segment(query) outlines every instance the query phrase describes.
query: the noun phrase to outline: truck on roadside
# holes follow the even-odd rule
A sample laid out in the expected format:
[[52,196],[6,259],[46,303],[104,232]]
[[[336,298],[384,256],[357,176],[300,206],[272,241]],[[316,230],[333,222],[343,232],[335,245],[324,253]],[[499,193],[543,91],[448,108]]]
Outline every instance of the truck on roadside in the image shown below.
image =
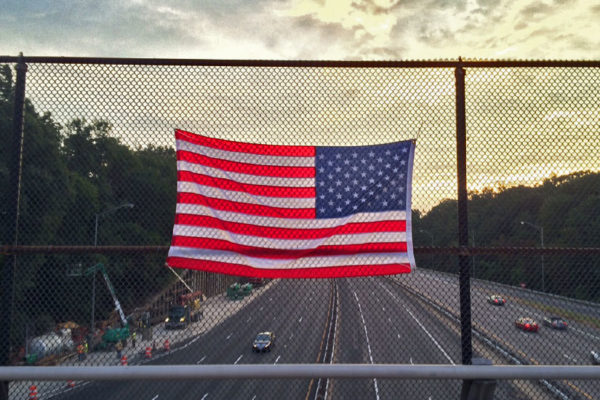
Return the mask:
[[201,290],[196,292],[185,294],[179,296],[176,303],[170,306],[168,311],[168,315],[165,321],[165,329],[185,329],[192,323],[200,320],[203,314],[203,308],[202,301],[203,299]]

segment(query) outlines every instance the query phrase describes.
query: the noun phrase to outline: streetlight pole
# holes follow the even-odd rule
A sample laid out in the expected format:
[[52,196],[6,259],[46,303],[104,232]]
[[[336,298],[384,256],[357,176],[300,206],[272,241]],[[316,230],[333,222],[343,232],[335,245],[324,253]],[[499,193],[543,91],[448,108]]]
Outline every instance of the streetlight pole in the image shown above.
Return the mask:
[[[520,221],[521,225],[528,225],[537,230],[540,232],[541,240],[541,248],[544,249],[544,230],[542,226],[539,226],[529,222],[525,221]],[[541,263],[542,285],[542,291],[545,292],[544,263],[544,255],[542,252],[541,259]]]
[[[472,277],[475,278],[475,255],[473,255],[472,258]],[[472,235],[472,246],[475,247],[476,247],[475,238],[475,233],[474,229],[471,229]]]
[[[422,229],[420,229],[419,232],[428,234],[431,238],[431,247],[435,246],[434,245],[434,238],[432,233],[426,230]],[[434,257],[433,253],[431,253],[431,267],[433,270],[433,257]]]
[[[117,211],[122,208],[132,208],[135,206],[131,203],[123,203],[123,204],[108,209],[100,213],[95,214],[95,220],[94,243],[94,247],[96,247],[98,240],[98,226],[99,218],[106,215]],[[96,280],[96,270],[94,270],[92,274],[92,284],[91,317],[91,334],[94,335],[95,329],[95,302]]]

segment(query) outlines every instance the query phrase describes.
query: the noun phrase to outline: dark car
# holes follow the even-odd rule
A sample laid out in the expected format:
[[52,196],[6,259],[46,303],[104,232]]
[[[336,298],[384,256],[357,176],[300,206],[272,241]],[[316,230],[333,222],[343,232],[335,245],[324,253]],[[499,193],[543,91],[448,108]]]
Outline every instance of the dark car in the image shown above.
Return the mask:
[[270,352],[274,345],[275,335],[271,332],[260,332],[256,337],[253,343],[253,352]]
[[592,363],[595,365],[600,365],[600,353],[597,352],[592,350],[590,354],[591,356]]
[[539,327],[537,323],[533,319],[525,317],[519,317],[515,322],[515,326],[519,329],[529,332],[538,332]]
[[492,295],[487,298],[487,302],[493,304],[493,305],[502,306],[506,303],[506,301],[502,296],[498,295]]
[[559,317],[553,316],[551,317],[544,317],[543,319],[543,323],[544,325],[552,328],[552,329],[561,330],[566,330],[568,325],[566,321]]
[[264,283],[264,279],[262,278],[252,277],[248,279],[248,282],[252,284],[253,286],[258,287],[263,285]]

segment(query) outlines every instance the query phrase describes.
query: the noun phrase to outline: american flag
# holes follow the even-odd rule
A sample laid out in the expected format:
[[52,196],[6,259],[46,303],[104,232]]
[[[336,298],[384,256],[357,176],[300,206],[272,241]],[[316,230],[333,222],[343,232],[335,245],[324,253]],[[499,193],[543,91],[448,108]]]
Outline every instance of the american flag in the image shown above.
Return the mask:
[[176,129],[177,167],[177,203],[172,242],[167,261],[170,266],[236,275],[269,278],[325,278],[409,273],[414,264],[411,229],[411,188],[414,140],[377,145],[330,147],[270,145],[239,142],[212,138]]

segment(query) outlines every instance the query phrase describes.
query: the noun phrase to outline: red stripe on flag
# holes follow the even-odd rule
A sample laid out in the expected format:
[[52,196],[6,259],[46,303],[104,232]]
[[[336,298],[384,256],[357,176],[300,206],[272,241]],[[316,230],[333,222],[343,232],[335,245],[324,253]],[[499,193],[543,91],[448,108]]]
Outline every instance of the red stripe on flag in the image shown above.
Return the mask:
[[348,255],[367,253],[381,253],[406,252],[407,246],[405,242],[395,242],[369,243],[346,245],[319,246],[315,248],[294,250],[295,249],[278,249],[258,247],[242,245],[236,243],[218,239],[197,237],[179,236],[174,236],[171,245],[175,246],[224,251],[229,251],[248,256],[260,258],[275,259],[294,259],[302,257],[314,257]]
[[222,220],[217,218],[203,215],[185,214],[177,214],[175,220],[175,224],[196,226],[210,228],[215,228],[235,233],[261,237],[287,239],[314,239],[328,237],[334,235],[371,233],[376,232],[404,232],[406,228],[406,222],[398,220],[379,221],[373,222],[350,223],[336,227],[326,228],[302,229],[301,224],[296,228],[288,228],[261,226]]
[[214,168],[234,172],[262,176],[267,176],[293,178],[311,178],[315,176],[315,167],[309,167],[276,166],[270,165],[260,165],[243,163],[209,157],[195,153],[179,150],[177,153],[177,161],[186,161],[197,164],[204,165]]
[[252,215],[285,218],[312,219],[316,217],[315,208],[310,208],[301,209],[295,208],[291,208],[271,207],[253,204],[218,199],[192,193],[178,192],[177,199],[177,203],[195,204],[204,205],[219,210],[229,211]]
[[314,198],[316,192],[314,187],[286,187],[262,185],[255,185],[242,183],[226,179],[184,171],[178,171],[178,181],[183,181],[192,182],[207,186],[228,190],[243,192],[255,195],[266,195],[271,197],[294,198]]
[[274,145],[265,145],[248,143],[244,143],[214,138],[209,138],[204,136],[181,130],[176,130],[175,135],[176,139],[183,140],[191,143],[213,148],[230,151],[255,154],[264,155],[302,157],[314,157],[316,151],[314,146],[296,146]]
[[199,260],[176,257],[167,257],[167,264],[172,267],[192,269],[237,276],[255,277],[264,278],[326,278],[349,277],[370,276],[387,275],[403,273],[409,273],[411,270],[409,264],[391,264],[360,266],[337,266],[318,268],[278,269],[269,269],[253,268],[245,265],[226,263],[214,261]]

